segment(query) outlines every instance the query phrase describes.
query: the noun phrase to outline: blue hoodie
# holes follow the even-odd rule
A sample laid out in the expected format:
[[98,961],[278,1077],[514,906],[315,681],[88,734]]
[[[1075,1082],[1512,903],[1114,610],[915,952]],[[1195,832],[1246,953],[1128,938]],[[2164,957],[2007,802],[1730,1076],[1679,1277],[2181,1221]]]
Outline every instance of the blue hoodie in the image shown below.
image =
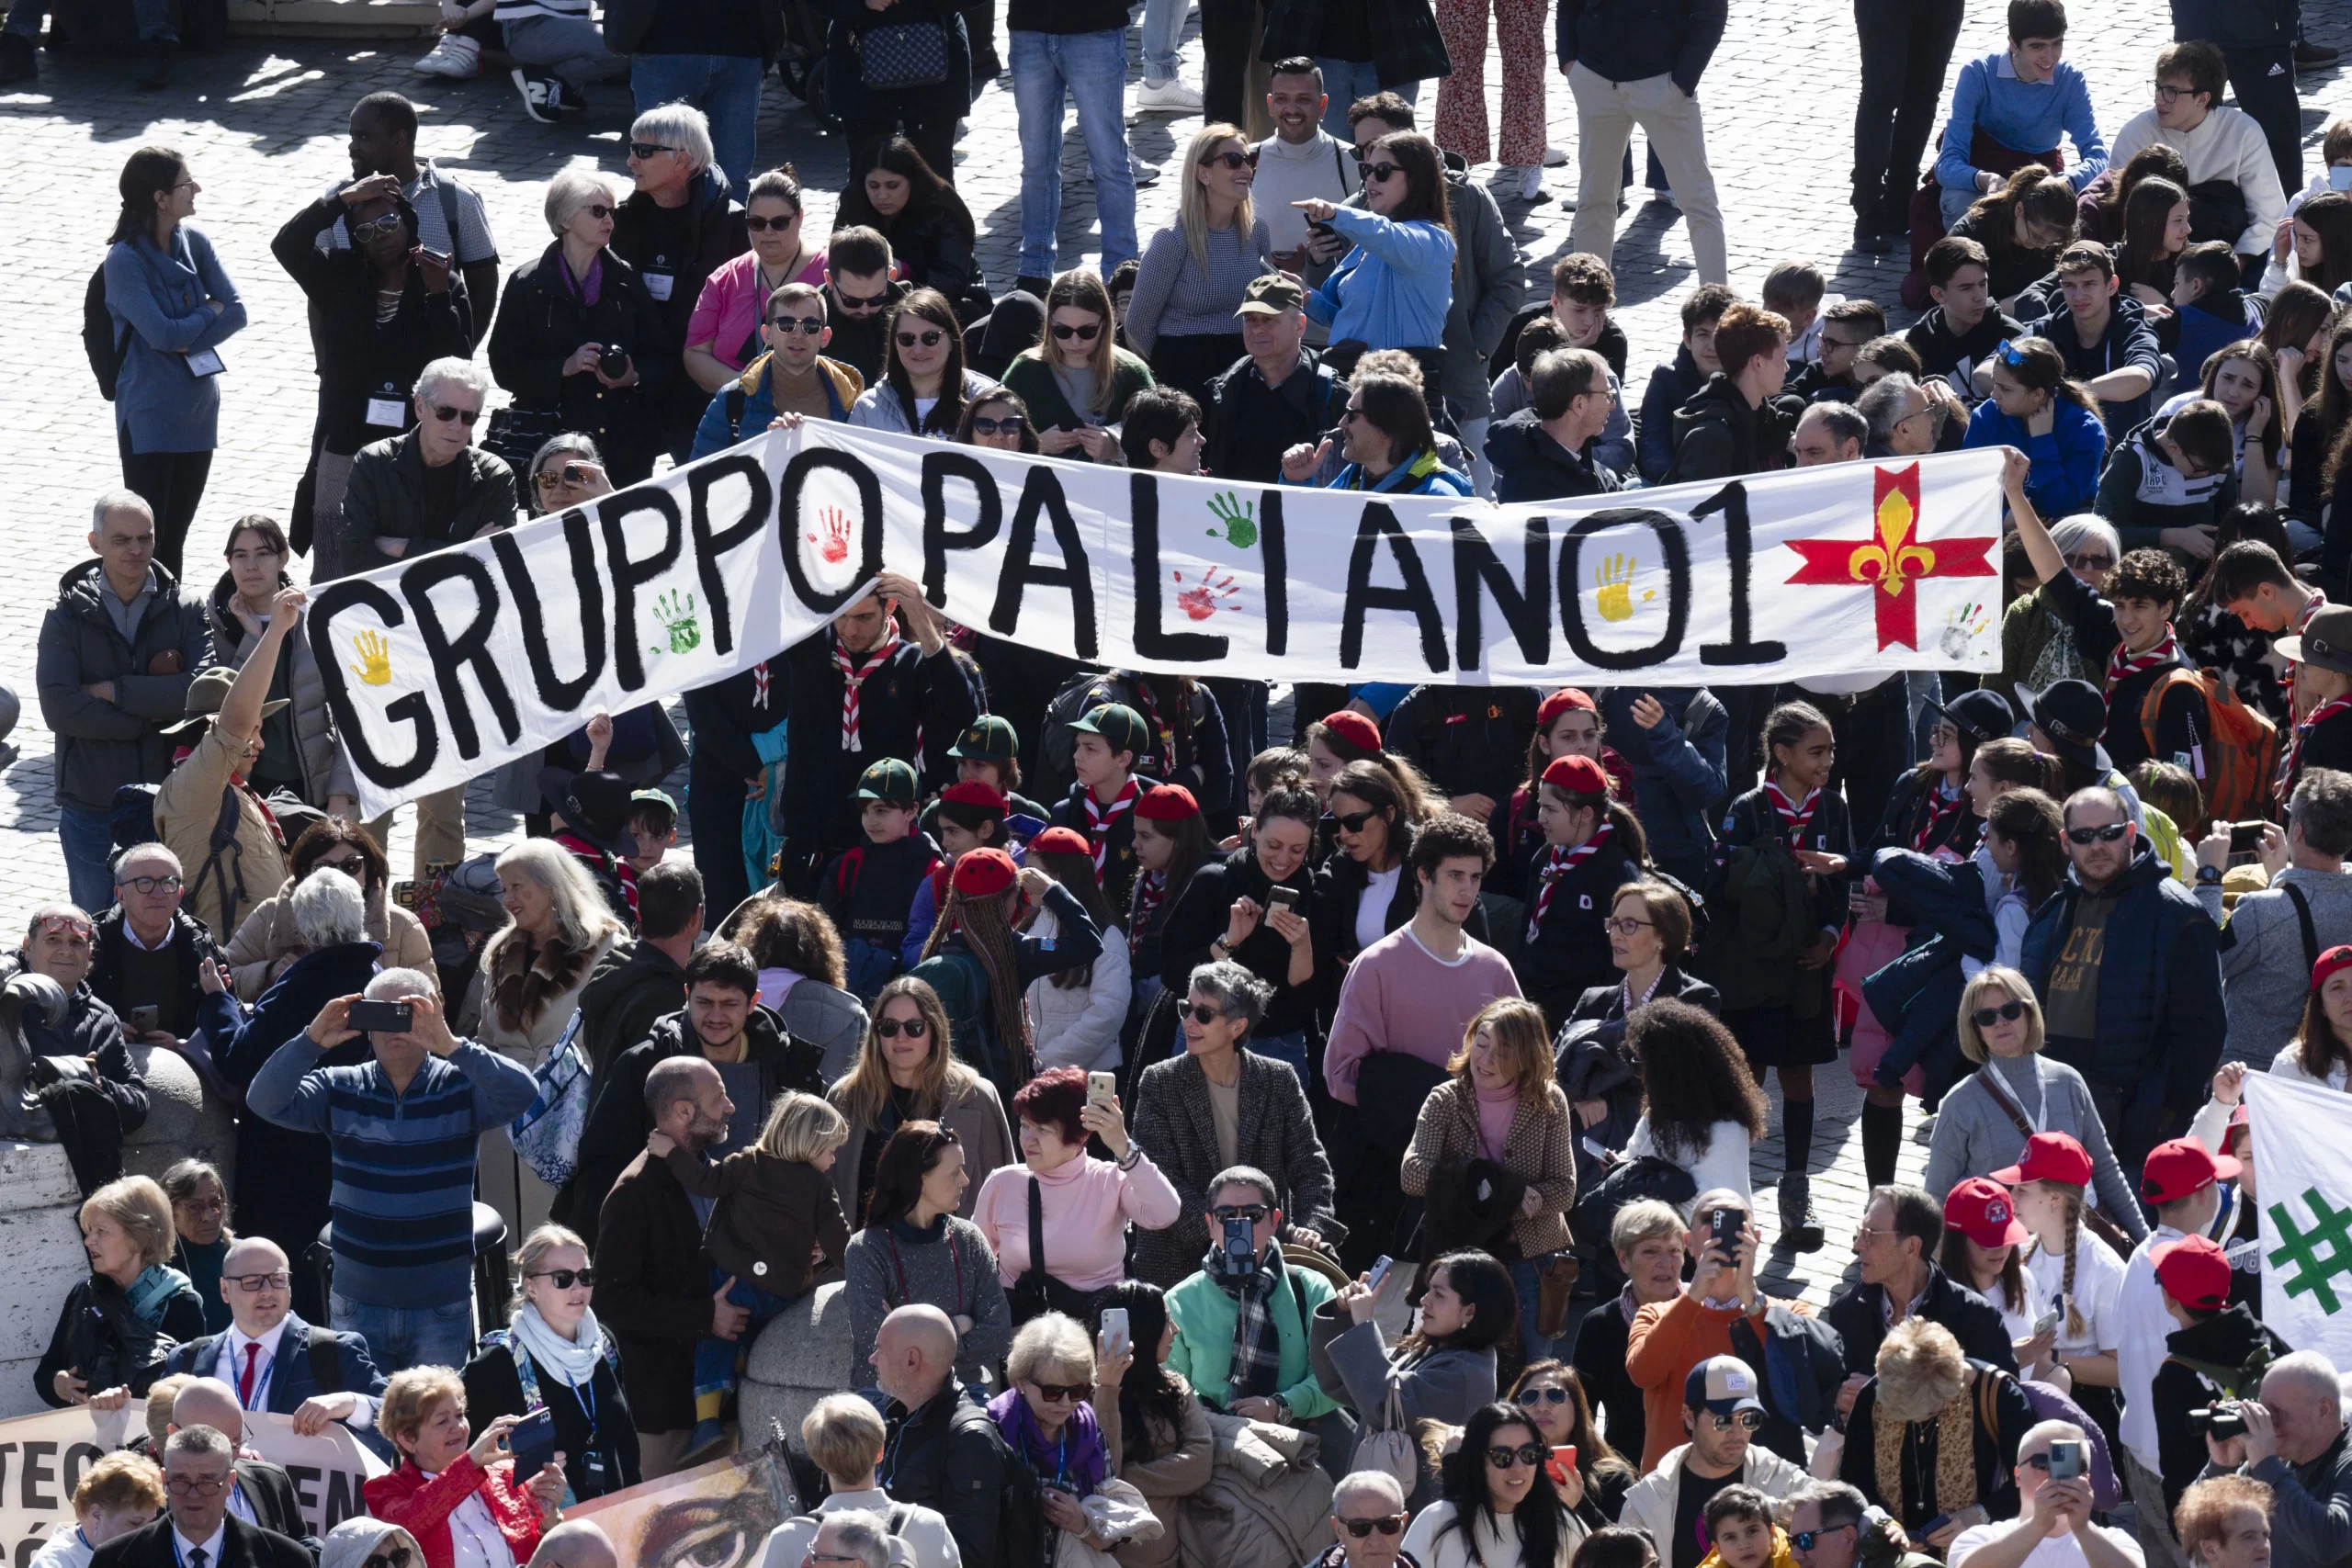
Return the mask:
[[2107,446],[2105,424],[2098,417],[2064,397],[2054,402],[2052,431],[2041,436],[2028,435],[2025,422],[2005,414],[1989,398],[1973,412],[1962,444],[1963,449],[2012,446],[2027,456],[2032,464],[2026,485],[2027,495],[2041,517],[2052,521],[2089,509],[2096,495]]
[[1332,343],[1359,339],[1372,349],[1441,347],[1453,294],[1455,241],[1442,225],[1425,220],[1398,223],[1367,210],[1343,207],[1336,209],[1331,223],[1353,245],[1321,286],[1308,293],[1304,305],[1309,319],[1329,328]]

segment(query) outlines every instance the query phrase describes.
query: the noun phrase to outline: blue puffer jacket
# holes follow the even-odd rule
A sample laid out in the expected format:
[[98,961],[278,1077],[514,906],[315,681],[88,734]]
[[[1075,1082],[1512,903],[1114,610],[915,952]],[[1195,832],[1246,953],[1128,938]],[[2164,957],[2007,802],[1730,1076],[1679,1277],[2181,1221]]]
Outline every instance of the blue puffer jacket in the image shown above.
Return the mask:
[[1875,1073],[1880,1084],[1897,1087],[1913,1064],[1924,1064],[1928,1103],[1934,1104],[1965,1069],[1957,1039],[1957,1007],[1963,984],[1962,957],[1989,962],[1997,942],[1995,923],[1985,905],[1984,873],[1974,861],[1950,863],[1899,847],[1879,851],[1870,873],[1890,897],[1889,922],[1910,925],[1907,951],[1864,980],[1863,998],[1892,1037]]
[[[2143,1146],[2182,1133],[2203,1102],[2226,1030],[2215,928],[2190,890],[2172,879],[2169,868],[2143,837],[2112,890],[2120,896],[2107,919],[2097,1004],[2097,1036],[2087,1052],[2054,1047],[2052,1055],[2082,1072],[2094,1089],[2124,1092],[2123,1126],[2110,1125],[2110,1135],[2122,1146]],[[2021,970],[2046,1005],[2051,973],[2071,931],[2082,890],[2072,870],[2059,893],[2037,911],[2022,944]]]
[[[1709,824],[1727,798],[1727,710],[1712,694],[1690,688],[1652,688],[1635,685],[1611,688],[1601,694],[1600,705],[1611,742],[1633,767],[1636,811],[1655,863],[1686,883],[1697,887],[1706,881],[1714,843]],[[1654,696],[1666,711],[1657,727],[1645,731],[1633,716],[1634,703],[1645,694]]]

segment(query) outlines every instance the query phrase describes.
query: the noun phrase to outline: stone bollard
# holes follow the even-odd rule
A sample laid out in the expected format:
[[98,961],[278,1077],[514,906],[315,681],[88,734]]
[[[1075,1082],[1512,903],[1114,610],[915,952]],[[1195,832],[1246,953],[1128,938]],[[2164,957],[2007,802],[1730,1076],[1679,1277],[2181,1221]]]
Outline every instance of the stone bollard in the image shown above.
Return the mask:
[[820,1398],[843,1391],[852,1353],[849,1311],[844,1281],[835,1279],[820,1284],[785,1311],[761,1332],[752,1349],[739,1393],[739,1420],[742,1444],[747,1448],[766,1439],[774,1424],[797,1446],[801,1422]]

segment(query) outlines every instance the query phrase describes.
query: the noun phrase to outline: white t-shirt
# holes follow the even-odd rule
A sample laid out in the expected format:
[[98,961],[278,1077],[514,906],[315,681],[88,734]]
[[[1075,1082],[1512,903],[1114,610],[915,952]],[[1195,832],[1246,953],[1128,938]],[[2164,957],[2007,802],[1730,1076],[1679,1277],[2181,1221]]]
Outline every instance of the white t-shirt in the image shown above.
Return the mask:
[[[2125,1264],[2111,1248],[2086,1225],[2076,1227],[2073,1306],[2083,1321],[2085,1330],[2077,1336],[2062,1317],[2055,1343],[2059,1356],[2093,1356],[2116,1350],[2120,1330],[2116,1305],[2125,1277]],[[2061,1254],[2034,1247],[2025,1263],[2030,1278],[2039,1282],[2047,1302],[2059,1302],[2064,1294],[2065,1258]]]
[[[2087,1559],[2077,1538],[2071,1532],[2053,1539],[2046,1537],[2036,1544],[2024,1562],[2023,1568],[2085,1568]],[[2014,1519],[1973,1527],[1955,1538],[1947,1552],[1947,1568],[1961,1568],[1971,1552],[2018,1527]],[[2141,1549],[2131,1534],[2093,1525],[2109,1544],[2136,1564],[2145,1562]]]
[[2013,1309],[1997,1281],[1991,1290],[1980,1292],[2000,1313],[2012,1343],[2032,1337],[2033,1324],[2048,1310],[2050,1296],[2033,1274],[2021,1267],[2021,1278],[2026,1298],[2020,1307]]
[[1360,950],[1378,941],[1387,933],[1386,915],[1396,894],[1403,869],[1402,862],[1388,871],[1370,873],[1357,908],[1354,927],[1356,946]]
[[2128,1261],[2116,1304],[2116,1348],[2119,1359],[2119,1393],[2125,1405],[2118,1427],[2122,1443],[2147,1471],[2161,1473],[2159,1435],[2152,1406],[2153,1378],[2168,1352],[2167,1338],[2177,1325],[2165,1310],[2162,1288],[2156,1277],[2152,1254],[2154,1248],[2183,1238],[2185,1234],[2168,1225],[2159,1225],[2138,1246]]

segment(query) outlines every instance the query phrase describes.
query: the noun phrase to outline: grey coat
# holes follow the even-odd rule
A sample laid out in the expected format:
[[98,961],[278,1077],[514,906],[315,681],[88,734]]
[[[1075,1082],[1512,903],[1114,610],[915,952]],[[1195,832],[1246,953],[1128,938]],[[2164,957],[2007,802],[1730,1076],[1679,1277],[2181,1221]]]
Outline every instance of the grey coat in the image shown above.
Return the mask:
[[[339,741],[310,638],[299,632],[286,639],[290,660],[288,671],[290,709],[303,779],[302,799],[322,810],[333,795],[356,795],[356,776]],[[260,635],[249,632],[229,606],[235,593],[233,577],[225,571],[211,595],[207,611],[216,660],[240,669],[260,640]],[[281,586],[291,586],[291,578],[281,571]]]
[[[916,434],[907,412],[906,406],[898,390],[886,380],[878,380],[860,394],[850,412],[849,424],[899,434]],[[984,394],[998,389],[998,383],[968,368],[963,374],[963,399],[967,404]]]
[[853,1351],[845,1388],[859,1389],[876,1385],[872,1358],[881,1322],[892,1310],[910,1303],[934,1304],[952,1317],[969,1317],[973,1326],[960,1336],[956,1369],[958,1378],[978,1388],[1008,1354],[1012,1337],[1010,1313],[996,1257],[978,1227],[967,1220],[946,1214],[944,1238],[935,1242],[911,1241],[890,1227],[867,1226],[851,1236],[844,1263]]
[[[37,687],[43,721],[56,737],[54,779],[57,800],[86,810],[109,811],[117,787],[127,784],[160,783],[170,771],[174,744],[160,729],[184,717],[186,693],[194,673],[213,660],[202,603],[183,596],[177,580],[161,565],[150,566],[156,590],[130,640],[123,638],[101,596],[108,593],[101,562],[94,558],[71,568],[60,581],[57,599],[43,620],[38,644]],[[149,674],[153,660],[166,652],[177,655],[179,669],[171,674]],[[85,693],[84,686],[103,682],[115,686],[111,703]]]
[[[1324,1388],[1353,1407],[1363,1423],[1359,1439],[1385,1427],[1384,1412],[1389,1382],[1396,1382],[1405,1428],[1409,1432],[1424,1418],[1461,1427],[1476,1410],[1498,1398],[1496,1355],[1492,1349],[1471,1350],[1442,1348],[1415,1357],[1389,1351],[1376,1323],[1356,1325],[1335,1299],[1317,1307],[1310,1329],[1310,1365]],[[1417,1508],[1434,1497],[1436,1487],[1422,1461],[1423,1474],[1409,1501]]]
[[[1973,1072],[1950,1090],[1939,1107],[1922,1184],[1930,1193],[1948,1193],[1961,1181],[2017,1164],[2029,1138]],[[2092,1157],[2097,1206],[2137,1241],[2145,1236],[2146,1226],[2132,1184],[2118,1162],[2086,1080],[2077,1070],[2045,1055],[2039,1057],[2044,1097],[2042,1130],[2073,1135]]]
[[[2225,919],[2221,886],[2202,884],[2196,889],[2199,902],[2220,929],[2219,943],[2227,1024],[2222,1058],[2263,1070],[2298,1032],[2311,986],[2310,976],[2316,953],[2352,941],[2352,872],[2321,872],[2289,866],[2267,889],[2241,895]],[[2298,886],[2309,904],[2317,945],[2308,954],[2295,907],[2284,887]]]
[[[1134,1232],[1133,1276],[1168,1289],[1199,1269],[1209,1244],[1206,1216],[1211,1181],[1222,1168],[1205,1072],[1190,1054],[1152,1064],[1140,1075],[1130,1134],[1169,1179],[1182,1204],[1179,1219],[1163,1230]],[[1333,1216],[1332,1172],[1296,1074],[1288,1064],[1245,1050],[1241,1052],[1236,1163],[1256,1167],[1275,1179],[1278,1205],[1290,1224],[1312,1228],[1335,1244],[1345,1232]]]

